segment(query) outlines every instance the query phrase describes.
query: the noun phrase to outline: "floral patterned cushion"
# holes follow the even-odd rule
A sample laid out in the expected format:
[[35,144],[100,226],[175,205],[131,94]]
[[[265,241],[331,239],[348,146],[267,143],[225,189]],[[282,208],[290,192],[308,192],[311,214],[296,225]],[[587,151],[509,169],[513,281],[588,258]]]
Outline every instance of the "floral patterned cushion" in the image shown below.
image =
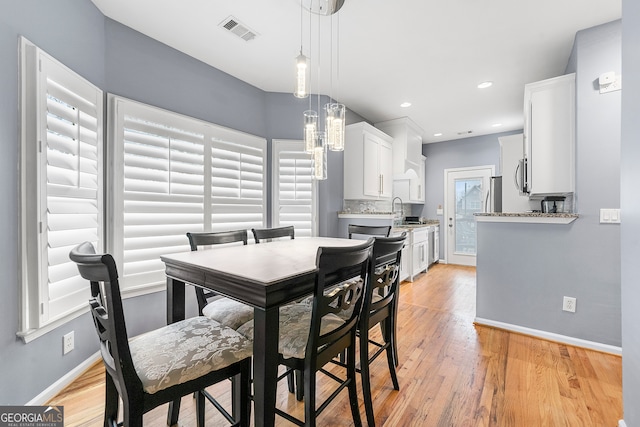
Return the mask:
[[252,355],[252,341],[233,330],[205,317],[199,316],[174,323],[131,339],[130,348],[134,366],[146,392],[152,394],[169,387],[195,379],[215,370],[221,369]]
[[203,310],[203,315],[210,319],[214,320],[225,326],[236,330],[245,323],[253,319],[254,315],[254,311],[253,307],[239,302],[229,298],[224,297],[215,300],[207,304]]
[[[297,358],[301,359],[305,357],[305,352],[311,325],[311,308],[308,304],[297,303],[285,306],[280,308],[280,323],[279,352],[286,358]],[[332,314],[328,314],[322,318],[320,334],[325,334],[343,325],[345,322],[337,316]],[[253,320],[242,325],[237,331],[253,340]]]

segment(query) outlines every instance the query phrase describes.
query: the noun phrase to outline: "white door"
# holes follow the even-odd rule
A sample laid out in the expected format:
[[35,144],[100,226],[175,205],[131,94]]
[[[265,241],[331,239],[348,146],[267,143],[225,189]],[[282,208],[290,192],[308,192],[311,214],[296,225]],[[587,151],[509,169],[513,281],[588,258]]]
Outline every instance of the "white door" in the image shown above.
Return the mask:
[[490,186],[490,178],[495,172],[494,166],[482,166],[478,167],[445,170],[445,218],[444,225],[446,232],[444,232],[446,263],[472,266],[476,266],[476,224],[474,213],[486,212],[487,207],[487,197]]

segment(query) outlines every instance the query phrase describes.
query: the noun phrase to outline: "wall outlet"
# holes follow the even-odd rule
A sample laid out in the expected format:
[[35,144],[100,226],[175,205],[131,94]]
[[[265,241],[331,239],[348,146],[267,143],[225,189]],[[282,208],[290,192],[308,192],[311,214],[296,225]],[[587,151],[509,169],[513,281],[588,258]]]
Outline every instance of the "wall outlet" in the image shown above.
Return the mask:
[[74,331],[71,331],[63,336],[63,355],[68,353],[74,349]]
[[564,296],[563,299],[563,311],[574,312],[576,311],[576,299],[577,298]]

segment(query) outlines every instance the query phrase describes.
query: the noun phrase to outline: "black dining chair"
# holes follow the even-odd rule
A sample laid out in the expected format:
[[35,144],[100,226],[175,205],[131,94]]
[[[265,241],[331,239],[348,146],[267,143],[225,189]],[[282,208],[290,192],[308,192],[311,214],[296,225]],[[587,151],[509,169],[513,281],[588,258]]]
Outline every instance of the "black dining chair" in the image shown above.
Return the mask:
[[[361,244],[348,247],[322,247],[318,249],[316,260],[317,270],[311,307],[306,303],[291,304],[280,309],[279,363],[286,366],[286,370],[277,379],[288,378],[293,371],[302,371],[304,380],[304,395],[305,421],[300,420],[277,408],[276,413],[294,424],[302,426],[316,426],[317,417],[343,389],[347,387],[354,425],[362,426],[359,410],[356,385],[356,332],[372,257],[373,238]],[[321,372],[338,383],[338,386],[330,396],[317,407],[316,402],[316,372]],[[323,368],[329,363],[336,364],[346,369],[346,375],[343,379]],[[248,322],[237,331],[251,338],[253,334],[253,322]],[[346,353],[345,362],[338,361],[335,356],[342,351]],[[351,315],[345,318],[338,317],[338,313],[351,309]]]
[[116,264],[111,254],[96,254],[92,243],[86,242],[74,248],[68,256],[76,263],[81,276],[90,282],[91,293],[90,308],[95,327],[100,341],[100,350],[106,371],[106,380],[104,427],[114,427],[118,425],[119,399],[123,404],[123,425],[129,427],[143,427],[143,414],[160,405],[171,402],[169,425],[177,423],[180,397],[196,393],[197,426],[204,427],[204,388],[233,376],[234,418],[216,402],[216,406],[227,420],[235,426],[248,426],[250,421],[250,382],[252,342],[237,332],[205,317],[199,316],[177,322],[146,333],[132,339],[128,338]]
[[[406,238],[406,231],[399,236],[386,238],[379,237],[375,239],[373,250],[373,262],[369,277],[369,284],[366,288],[363,305],[358,324],[358,328],[360,355],[360,369],[367,422],[370,427],[375,427],[370,380],[370,365],[382,352],[386,352],[388,366],[394,389],[399,391],[399,385],[395,369],[397,357],[397,339],[396,335],[397,309],[399,297],[399,274],[401,259],[401,254]],[[382,342],[375,341],[370,338],[369,331],[379,324],[381,329]],[[377,348],[373,355],[369,356],[369,344]],[[342,318],[348,318],[349,313],[339,313]]]
[[[213,291],[196,286],[195,289],[200,314],[218,322],[235,330],[236,329],[254,317],[254,312],[252,307],[240,302],[220,295]],[[192,251],[196,251],[201,247],[225,244],[240,243],[246,245],[248,240],[248,234],[246,230],[236,230],[238,231],[215,232],[189,232],[186,234]]]
[[392,226],[372,226],[362,225],[348,224],[348,238],[352,239],[354,235],[361,235],[367,237],[367,238],[371,236],[389,237]]
[[274,239],[282,238],[286,238],[295,239],[295,231],[293,226],[286,226],[284,227],[271,228],[261,229],[257,229],[253,228],[252,231],[256,243],[260,243],[266,240],[271,241]]

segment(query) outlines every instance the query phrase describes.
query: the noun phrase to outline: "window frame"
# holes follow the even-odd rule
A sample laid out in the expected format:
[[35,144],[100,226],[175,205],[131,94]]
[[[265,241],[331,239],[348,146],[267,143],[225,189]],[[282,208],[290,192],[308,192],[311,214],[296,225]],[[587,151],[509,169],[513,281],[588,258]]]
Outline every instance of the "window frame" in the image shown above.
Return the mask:
[[[87,101],[95,108],[95,158],[93,162],[95,174],[89,176],[95,177],[95,197],[89,199],[75,195],[71,200],[92,200],[95,204],[96,223],[95,232],[97,250],[103,250],[105,223],[103,199],[104,195],[104,117],[103,113],[104,95],[103,91],[61,63],[24,37],[19,38],[20,135],[19,271],[20,283],[20,303],[18,336],[26,343],[89,311],[85,298],[81,303],[75,303],[78,292],[83,293],[83,288],[71,282],[73,291],[68,298],[59,299],[53,302],[59,307],[59,311],[51,310],[49,281],[51,277],[49,251],[53,253],[55,249],[49,249],[53,241],[49,239],[49,226],[54,223],[48,210],[48,195],[67,201],[67,194],[74,194],[76,190],[55,196],[55,192],[49,192],[47,151],[54,151],[55,142],[49,140],[48,114],[53,114],[57,124],[66,123],[64,118],[48,112],[48,77],[72,98]],[[69,122],[76,135],[71,140],[77,143],[75,154],[71,154],[78,162],[78,169],[61,169],[67,171],[77,172],[77,189],[84,188],[81,183],[85,180],[83,147],[87,144],[81,130],[90,129],[81,124],[87,110],[80,103],[72,105],[63,101],[60,108],[77,111],[77,122]],[[71,280],[80,282],[78,272],[65,279],[64,287],[69,287]],[[58,255],[55,266],[66,265]],[[60,138],[69,140],[70,136],[60,136]],[[66,244],[61,247],[73,246],[76,243]],[[86,287],[87,300],[90,288]],[[62,226],[65,234],[69,229]],[[57,286],[63,286],[58,279]],[[77,190],[81,195],[85,190]],[[70,274],[67,267],[65,275]],[[62,190],[70,188],[62,186]]]

